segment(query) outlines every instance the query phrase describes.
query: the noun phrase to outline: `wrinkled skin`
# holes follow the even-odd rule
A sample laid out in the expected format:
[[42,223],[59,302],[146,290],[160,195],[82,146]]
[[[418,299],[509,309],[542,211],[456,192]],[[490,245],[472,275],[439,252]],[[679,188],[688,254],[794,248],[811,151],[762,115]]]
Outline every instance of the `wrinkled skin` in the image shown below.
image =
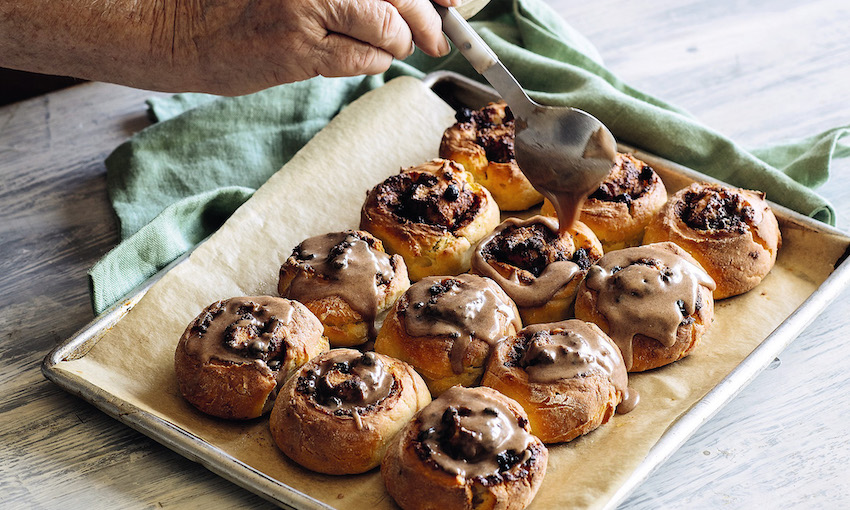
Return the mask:
[[[166,0],[162,2],[135,0],[22,0],[0,4],[0,66],[109,82],[162,91],[195,91],[237,96],[279,84],[303,80],[316,76],[348,76],[383,73],[394,59],[404,59],[412,53],[414,43],[431,56],[448,53],[448,44],[441,32],[440,19],[429,0]],[[458,0],[436,0],[443,5],[455,4]]]

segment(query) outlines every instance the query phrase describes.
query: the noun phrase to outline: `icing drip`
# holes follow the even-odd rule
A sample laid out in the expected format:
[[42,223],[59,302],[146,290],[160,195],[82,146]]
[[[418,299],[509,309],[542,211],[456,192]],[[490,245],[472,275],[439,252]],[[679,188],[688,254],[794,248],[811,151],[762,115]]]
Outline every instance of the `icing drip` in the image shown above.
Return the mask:
[[473,338],[482,340],[492,346],[504,337],[507,324],[512,322],[518,330],[521,326],[515,306],[493,280],[475,275],[464,274],[453,277],[427,277],[410,287],[399,310],[403,317],[406,332],[413,336],[447,336],[454,339],[450,355],[453,372],[458,374],[463,372],[463,358]]

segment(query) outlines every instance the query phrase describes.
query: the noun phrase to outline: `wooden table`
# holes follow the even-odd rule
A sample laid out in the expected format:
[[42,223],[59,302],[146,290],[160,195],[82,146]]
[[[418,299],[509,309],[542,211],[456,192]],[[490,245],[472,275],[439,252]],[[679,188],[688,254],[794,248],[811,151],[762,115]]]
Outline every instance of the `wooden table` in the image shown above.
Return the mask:
[[[147,125],[143,100],[152,93],[104,84],[86,84],[0,108],[0,404],[0,508],[142,508],[146,507],[265,508],[270,504],[128,428],[44,380],[38,368],[44,355],[91,320],[85,270],[119,241],[117,225],[106,196],[104,158],[122,140]],[[595,43],[614,72],[637,88],[687,108],[706,123],[749,147],[809,135],[850,122],[850,38],[847,34],[850,5],[843,1],[756,0],[729,2],[688,0],[674,3],[650,0],[579,2],[571,0],[550,0],[555,9]],[[651,476],[622,507],[627,508],[850,508],[850,372],[844,366],[850,358],[850,293],[845,292],[764,372]],[[823,192],[839,210],[839,227],[847,231],[850,208],[850,163],[838,161]]]

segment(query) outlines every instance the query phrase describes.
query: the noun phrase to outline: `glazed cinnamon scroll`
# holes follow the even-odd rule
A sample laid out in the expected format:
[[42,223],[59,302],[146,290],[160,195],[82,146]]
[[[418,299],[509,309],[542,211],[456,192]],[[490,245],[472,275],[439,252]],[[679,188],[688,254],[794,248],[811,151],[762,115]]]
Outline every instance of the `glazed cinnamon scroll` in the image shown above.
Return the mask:
[[594,324],[573,319],[554,323],[527,326],[515,335],[498,344],[488,364],[482,383],[497,390],[519,402],[528,413],[532,432],[545,443],[569,441],[593,430],[608,421],[615,411],[623,413],[632,409],[637,402],[637,393],[628,388],[627,370],[618,346]]
[[513,334],[522,327],[519,315],[513,302],[497,284],[488,278],[470,274],[463,274],[452,277],[430,277],[413,284],[390,311],[378,335],[375,345],[375,351],[409,362],[423,377],[433,394],[438,395],[453,385],[471,386],[478,383],[483,373],[485,364],[492,347],[503,338]]
[[398,360],[372,352],[363,353],[350,349],[334,349],[321,355],[304,365],[286,384],[281,391],[270,417],[270,428],[276,443],[285,454],[297,463],[314,471],[331,474],[351,474],[364,472],[378,466],[392,437],[422,408],[430,402],[430,395],[423,380],[409,365]]
[[479,110],[465,108],[456,113],[457,123],[445,131],[440,146],[440,157],[458,162],[473,175],[475,181],[487,188],[495,199],[501,210],[512,211],[524,210],[541,202],[543,198],[541,194],[535,190],[517,165],[514,152],[515,120],[505,102],[491,103]]
[[376,336],[375,321],[379,314],[389,308],[409,286],[406,266],[401,256],[385,254],[381,241],[364,231],[347,230],[308,238],[300,243],[281,267],[278,290],[281,295],[304,303],[323,322],[325,334],[333,346],[349,346],[361,344]]
[[590,268],[578,291],[575,307],[576,318],[596,324],[616,342],[622,353],[627,369],[632,372],[644,371],[671,363],[688,355],[695,347],[713,320],[714,304],[712,293],[715,287],[714,281],[688,253],[673,243],[665,242],[609,252]]
[[[660,178],[651,166],[629,154],[619,152],[615,159],[615,165],[597,190],[588,196],[581,209],[580,218],[597,236],[606,252],[640,244],[646,227],[649,222],[664,205],[667,199],[666,189]],[[541,212],[548,216],[555,216],[551,202],[546,201]]]
[[175,369],[181,393],[192,404],[205,413],[228,419],[246,419],[258,417],[271,409],[279,386],[299,367],[311,358],[328,349],[327,339],[322,335],[322,325],[308,309],[296,301],[268,296],[237,297],[213,303],[200,313],[189,325],[179,340],[175,354]]
[[675,194],[648,226],[645,238],[646,242],[672,241],[686,250],[701,264],[718,284],[713,297],[719,299],[744,293],[758,285],[774,265],[781,240],[778,223],[763,194],[759,192],[706,183],[695,183]]
[[473,246],[499,223],[499,209],[489,192],[473,180],[472,176],[457,164],[451,161],[436,159],[430,162],[407,169],[385,180],[370,191],[361,211],[360,228],[368,231],[381,240],[389,252],[400,254],[407,265],[411,281],[415,281],[429,275],[458,274],[468,270]]
[[382,464],[381,472],[390,495],[404,510],[434,508],[470,509],[489,508],[522,509],[530,503],[539,488],[546,471],[548,451],[541,441],[530,433],[527,415],[517,403],[494,390],[485,387],[473,388],[453,387],[425,408],[405,428],[392,443]]
[[478,244],[473,255],[471,272],[494,279],[517,305],[524,324],[558,321],[567,318],[578,286],[590,266],[603,255],[601,245],[592,231],[579,221],[572,230],[560,234],[556,219],[542,216],[535,216],[527,220],[509,218]]

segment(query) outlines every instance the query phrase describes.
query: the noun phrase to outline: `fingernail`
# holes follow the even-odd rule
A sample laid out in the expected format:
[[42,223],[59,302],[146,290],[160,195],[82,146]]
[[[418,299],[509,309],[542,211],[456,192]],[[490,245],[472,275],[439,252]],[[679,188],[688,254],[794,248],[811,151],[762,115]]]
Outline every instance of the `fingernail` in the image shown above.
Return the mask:
[[438,49],[439,51],[439,57],[443,57],[447,55],[451,52],[451,46],[447,36],[444,35],[442,43]]
[[412,40],[408,56],[408,57],[412,55],[415,51],[416,47],[414,42]]

